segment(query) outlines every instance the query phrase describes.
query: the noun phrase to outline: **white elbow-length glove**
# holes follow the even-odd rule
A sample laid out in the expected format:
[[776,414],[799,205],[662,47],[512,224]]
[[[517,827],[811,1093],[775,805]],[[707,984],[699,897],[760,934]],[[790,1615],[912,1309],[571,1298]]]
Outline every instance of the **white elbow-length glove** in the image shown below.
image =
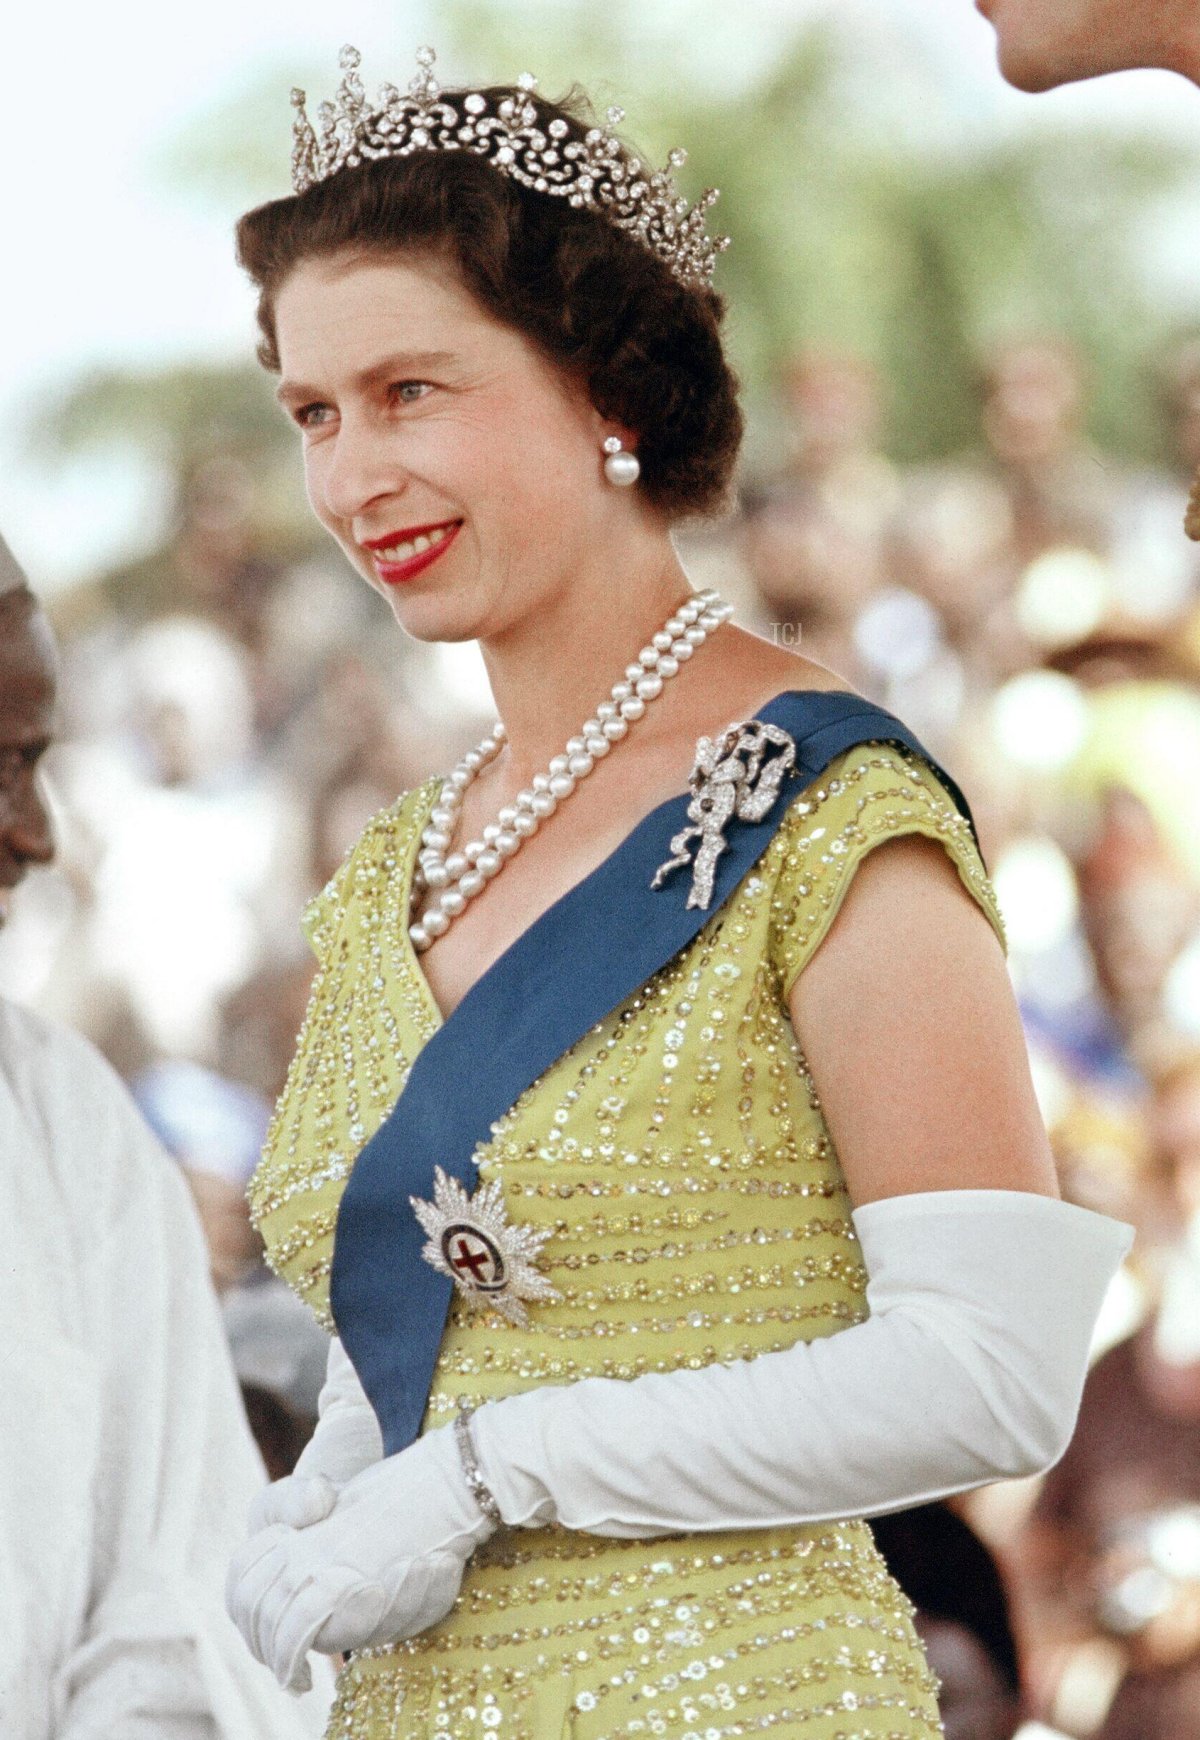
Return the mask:
[[624,1380],[591,1378],[488,1402],[471,1420],[479,1466],[507,1525],[556,1523],[602,1536],[648,1538],[665,1533],[811,1523],[887,1513],[1005,1478],[1041,1472],[1062,1456],[1074,1430],[1095,1321],[1109,1283],[1133,1239],[1131,1226],[1049,1196],[1002,1190],[947,1190],[879,1199],[852,1213],[868,1274],[869,1320],[839,1333],[746,1360]]
[[[730,1364],[620,1380],[586,1379],[485,1403],[470,1422],[479,1465],[506,1524],[536,1526],[551,1522],[599,1535],[629,1537],[807,1523],[878,1514],[1047,1467],[1064,1452],[1076,1419],[1094,1323],[1107,1286],[1132,1240],[1132,1227],[1055,1199],[1016,1191],[966,1190],[914,1194],[871,1203],[853,1214],[868,1273],[869,1320],[833,1336]],[[299,1683],[306,1649],[360,1648],[414,1634],[449,1611],[471,1550],[492,1532],[465,1480],[451,1428],[440,1428],[353,1478],[321,1521],[263,1530],[235,1560],[230,1579],[229,1608],[254,1651],[286,1685]]]

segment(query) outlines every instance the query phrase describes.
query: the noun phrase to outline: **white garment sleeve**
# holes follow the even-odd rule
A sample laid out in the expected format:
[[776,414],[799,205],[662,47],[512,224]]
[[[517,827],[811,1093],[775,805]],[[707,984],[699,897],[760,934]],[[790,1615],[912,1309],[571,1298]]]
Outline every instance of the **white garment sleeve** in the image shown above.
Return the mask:
[[852,1214],[869,1277],[869,1320],[826,1337],[746,1360],[621,1380],[591,1378],[486,1402],[472,1419],[480,1466],[507,1524],[537,1526],[553,1522],[599,1535],[648,1539],[658,1534],[808,1523],[883,1514],[1009,1477],[1039,1473],[1063,1455],[1074,1429],[1095,1321],[1108,1285],[1133,1239],[1131,1226],[1042,1194],[998,1190],[949,1190],[900,1196],[869,1203]]
[[284,1695],[247,1652],[223,1608],[224,1568],[241,1537],[249,1501],[264,1482],[264,1472],[244,1414],[208,1272],[207,1255],[186,1186],[106,1064],[76,1036],[63,1034],[62,1097],[43,1108],[49,1140],[79,1147],[78,1175],[101,1180],[86,1244],[90,1344],[100,1367],[100,1446],[94,1485],[92,1584],[85,1626],[58,1668],[55,1740],[296,1740],[323,1732],[333,1682],[324,1671],[319,1690],[300,1703]]

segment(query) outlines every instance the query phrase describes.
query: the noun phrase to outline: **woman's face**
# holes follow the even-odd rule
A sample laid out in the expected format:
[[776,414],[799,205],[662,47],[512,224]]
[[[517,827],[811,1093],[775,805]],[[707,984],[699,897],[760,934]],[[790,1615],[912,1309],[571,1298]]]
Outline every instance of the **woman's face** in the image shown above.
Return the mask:
[[976,0],[977,7],[996,29],[1001,70],[1008,82],[1026,91],[1043,91],[1062,84],[1136,66],[1178,66],[1184,28],[1171,22],[1181,10],[1180,0]]
[[387,599],[402,625],[419,639],[455,641],[495,634],[554,590],[612,536],[614,515],[628,510],[604,484],[602,441],[613,432],[576,388],[525,339],[484,311],[449,268],[424,258],[375,257],[305,260],[292,272],[277,295],[275,315],[281,369],[280,400],[300,428],[308,497],[314,512],[368,583]]

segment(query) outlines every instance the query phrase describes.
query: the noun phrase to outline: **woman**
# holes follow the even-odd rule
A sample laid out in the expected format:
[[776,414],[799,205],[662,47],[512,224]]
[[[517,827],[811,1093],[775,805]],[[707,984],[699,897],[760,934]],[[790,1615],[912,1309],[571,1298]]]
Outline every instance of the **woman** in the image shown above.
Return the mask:
[[716,594],[693,597],[670,540],[673,522],[720,506],[742,430],[703,219],[615,139],[532,89],[440,93],[427,51],[406,97],[387,86],[369,109],[348,49],[345,82],[317,137],[299,113],[292,197],[242,219],[239,256],[260,289],[261,357],[301,429],[309,502],[354,566],[416,639],[480,641],[502,724],[445,779],[431,779],[374,820],[307,917],[321,972],[252,1196],[272,1262],[335,1332],[318,1433],[231,1569],[229,1603],[251,1646],[286,1683],[304,1683],[306,1651],[350,1651],[331,1732],[343,1736],[710,1736],[801,1730],[813,1740],[939,1734],[935,1680],[863,1517],[1048,1464],[1070,1436],[1095,1312],[1130,1229],[1060,1201],[1005,967],[1002,926],[963,796],[906,729],[810,662],[732,626]]

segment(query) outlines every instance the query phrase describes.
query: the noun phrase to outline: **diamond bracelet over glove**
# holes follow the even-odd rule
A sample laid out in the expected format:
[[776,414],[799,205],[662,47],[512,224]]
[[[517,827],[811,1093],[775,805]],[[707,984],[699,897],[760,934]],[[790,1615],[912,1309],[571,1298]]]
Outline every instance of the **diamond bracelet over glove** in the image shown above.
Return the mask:
[[486,1482],[479,1467],[470,1428],[470,1420],[476,1409],[462,1403],[453,1424],[458,1451],[467,1483],[483,1514],[499,1527],[504,1520],[498,1504]]

